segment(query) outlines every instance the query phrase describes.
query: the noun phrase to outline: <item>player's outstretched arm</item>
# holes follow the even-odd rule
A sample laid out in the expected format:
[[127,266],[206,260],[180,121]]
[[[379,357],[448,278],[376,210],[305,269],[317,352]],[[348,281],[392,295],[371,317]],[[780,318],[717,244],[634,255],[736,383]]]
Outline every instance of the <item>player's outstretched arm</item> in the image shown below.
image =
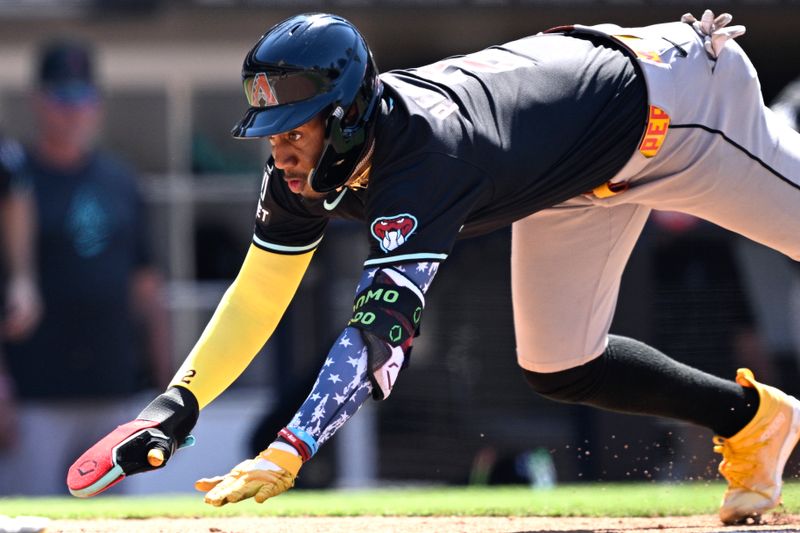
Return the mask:
[[226,389],[247,367],[272,334],[294,295],[313,255],[313,251],[302,254],[290,255],[272,253],[251,245],[238,276],[225,294],[197,343],[173,378],[169,386],[180,386],[191,390],[197,398],[201,409]]
[[287,426],[267,449],[254,459],[242,462],[226,475],[201,479],[195,485],[197,489],[206,492],[205,502],[218,506],[252,497],[260,503],[291,488],[300,468],[361,406],[371,395],[376,399],[385,399],[391,392],[399,372],[407,363],[413,337],[418,327],[424,302],[424,295],[438,268],[438,263],[413,263],[366,270],[359,284],[352,318],[331,349],[310,394]]
[[72,494],[81,497],[94,496],[129,475],[162,467],[180,445],[190,443],[188,436],[201,410],[232,383],[248,365],[272,333],[292,298],[313,254],[286,255],[276,254],[251,246],[238,276],[226,293],[196,345],[170,384],[167,392],[158,397],[134,420],[118,427],[82,455],[69,469],[67,483]]

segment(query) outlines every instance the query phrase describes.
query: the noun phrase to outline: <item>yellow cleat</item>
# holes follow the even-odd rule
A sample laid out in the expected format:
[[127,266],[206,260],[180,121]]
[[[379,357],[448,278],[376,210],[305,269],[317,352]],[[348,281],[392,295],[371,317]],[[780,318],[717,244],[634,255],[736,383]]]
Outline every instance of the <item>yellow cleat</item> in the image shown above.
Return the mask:
[[741,523],[751,519],[759,522],[761,514],[780,504],[783,469],[800,435],[800,401],[775,388],[756,382],[750,369],[737,370],[736,382],[744,387],[755,388],[760,398],[759,408],[751,421],[735,435],[727,439],[719,436],[713,437],[714,451],[724,455],[718,469],[728,482],[719,513],[722,522],[726,524]]

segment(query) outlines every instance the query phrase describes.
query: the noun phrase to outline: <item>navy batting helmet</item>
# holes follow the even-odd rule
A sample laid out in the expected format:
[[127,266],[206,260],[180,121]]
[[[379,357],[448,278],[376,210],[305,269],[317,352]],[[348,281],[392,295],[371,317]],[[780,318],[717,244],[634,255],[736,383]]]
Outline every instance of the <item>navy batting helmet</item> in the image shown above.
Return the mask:
[[382,87],[372,55],[364,38],[350,22],[335,15],[314,13],[295,16],[281,22],[266,32],[245,57],[242,73],[245,92],[250,106],[244,117],[231,131],[236,138],[264,137],[288,131],[306,123],[318,114],[325,113],[326,125],[325,144],[320,159],[310,177],[310,185],[316,192],[329,192],[344,184],[365,152],[368,138],[379,106]]

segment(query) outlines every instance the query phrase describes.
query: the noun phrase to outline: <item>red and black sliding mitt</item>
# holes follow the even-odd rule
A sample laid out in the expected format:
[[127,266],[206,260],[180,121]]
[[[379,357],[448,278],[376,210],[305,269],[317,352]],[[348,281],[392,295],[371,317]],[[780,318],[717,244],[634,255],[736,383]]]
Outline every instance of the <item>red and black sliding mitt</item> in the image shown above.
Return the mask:
[[196,422],[199,412],[198,404],[192,393],[183,388],[173,387],[149,404],[136,419],[119,426],[81,455],[68,470],[67,483],[70,493],[77,497],[91,497],[113,486],[126,476],[163,467],[176,450],[194,444],[194,438],[189,433]]

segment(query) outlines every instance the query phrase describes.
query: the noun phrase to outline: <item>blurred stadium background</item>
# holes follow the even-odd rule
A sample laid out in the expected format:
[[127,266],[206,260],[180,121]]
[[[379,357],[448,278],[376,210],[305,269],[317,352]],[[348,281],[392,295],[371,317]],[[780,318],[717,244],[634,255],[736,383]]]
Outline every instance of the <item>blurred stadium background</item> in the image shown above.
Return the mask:
[[[734,22],[746,25],[749,33],[740,40],[759,70],[767,102],[800,73],[799,0],[759,0],[687,2],[639,0],[85,0],[1,0],[0,5],[0,124],[6,133],[24,141],[31,133],[28,95],[36,46],[45,38],[64,35],[83,37],[96,45],[100,79],[108,99],[104,144],[126,157],[141,171],[149,208],[153,246],[169,282],[165,297],[170,309],[175,367],[183,360],[236,271],[249,242],[266,143],[234,141],[228,132],[245,108],[239,74],[243,55],[269,26],[298,11],[331,11],[352,19],[370,42],[381,70],[418,65],[569,23],[637,25],[677,20],[684,11],[700,15],[705,7],[734,13]],[[709,433],[653,419],[625,417],[539,400],[529,391],[516,367],[510,305],[507,231],[458,245],[431,291],[423,334],[418,340],[411,365],[388,403],[366,407],[303,473],[301,486],[366,486],[388,482],[460,483],[527,481],[539,449],[547,450],[559,481],[644,479],[673,480],[714,475]],[[250,454],[247,443],[258,420],[274,405],[282,383],[302,383],[318,366],[347,317],[352,293],[366,243],[353,225],[334,224],[278,332],[244,376],[200,417],[197,449],[179,455],[165,472],[129,479],[128,490],[147,493],[189,490],[196,475],[220,473]],[[708,227],[675,237],[649,229],[627,273],[614,331],[648,340],[680,360],[732,378],[737,364],[752,351],[753,317],[725,237]],[[489,253],[499,259],[479,272],[471,267]]]

